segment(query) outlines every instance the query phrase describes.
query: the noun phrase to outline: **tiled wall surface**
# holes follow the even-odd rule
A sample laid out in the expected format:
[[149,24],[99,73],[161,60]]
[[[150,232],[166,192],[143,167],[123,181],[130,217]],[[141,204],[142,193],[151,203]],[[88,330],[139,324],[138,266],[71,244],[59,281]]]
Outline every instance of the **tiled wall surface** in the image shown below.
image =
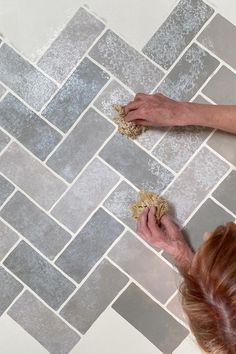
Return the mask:
[[236,219],[236,138],[230,134],[200,127],[150,129],[135,142],[118,135],[113,119],[112,104],[117,103],[126,104],[137,91],[152,93],[158,91],[180,100],[190,100],[203,103],[236,103],[236,49],[227,43],[234,43],[236,28],[202,0],[193,1],[181,0],[173,11],[140,52],[133,47],[85,8],[80,8],[58,37],[37,62],[32,64],[5,41],[0,44],[0,278],[0,345],[2,354],[25,354],[30,346],[30,353],[73,354],[141,354],[200,353],[193,341],[179,304],[177,290],[179,276],[166,255],[146,244],[135,234],[135,224],[128,211],[129,204],[135,200],[139,189],[149,190],[165,196],[172,204],[172,214],[176,217],[195,250],[200,244],[203,231],[214,229],[218,224]]

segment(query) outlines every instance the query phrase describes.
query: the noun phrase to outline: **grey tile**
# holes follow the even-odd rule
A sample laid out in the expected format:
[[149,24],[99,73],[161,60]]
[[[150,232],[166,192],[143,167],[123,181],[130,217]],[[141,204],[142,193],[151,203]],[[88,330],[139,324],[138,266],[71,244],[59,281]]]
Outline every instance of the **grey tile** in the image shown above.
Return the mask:
[[9,143],[10,139],[7,135],[0,130],[0,152],[4,149],[7,144]]
[[203,242],[203,236],[204,232],[209,231],[214,231],[216,227],[229,221],[233,221],[233,217],[229,214],[217,204],[210,199],[207,199],[190,220],[187,224],[183,230],[186,238],[194,250],[197,250]]
[[56,218],[73,231],[76,232],[81,225],[102,201],[113,186],[119,181],[119,177],[108,167],[99,160],[95,158],[89,165],[78,179],[62,198],[52,211],[52,213]]
[[171,181],[173,179],[173,175],[148,154],[137,146],[133,141],[127,139],[127,138],[117,134],[109,141],[100,153],[100,156],[108,163],[128,179],[136,186],[140,189],[148,190],[159,194]]
[[5,224],[1,221],[0,222],[0,261],[1,261],[18,240],[18,235]]
[[236,186],[236,172],[235,170],[230,173],[218,187],[216,190],[213,194],[214,197],[226,207],[235,214],[236,214],[236,192],[235,194]]
[[62,305],[75,288],[74,284],[70,281],[27,244],[22,240],[17,247],[11,252],[4,262],[4,265],[28,286],[50,306],[56,310]]
[[59,147],[55,151],[48,161],[47,165],[69,182],[72,182],[77,175],[93,156],[115,129],[113,125],[100,115],[94,110],[90,108]]
[[203,44],[203,45],[222,59],[234,68],[236,69],[236,55],[235,46],[227,45],[235,40],[236,32],[236,27],[225,18],[218,14],[217,14],[207,27],[203,31],[198,38],[198,41]]
[[1,175],[0,176],[0,205],[2,205],[5,201],[13,192],[15,188],[8,180]]
[[112,244],[120,235],[124,229],[124,227],[102,209],[99,209],[79,233],[76,237],[62,253],[56,262],[56,265],[77,282],[80,283],[87,274]]
[[143,52],[153,60],[166,69],[169,69],[181,53],[199,31],[206,21],[211,17],[214,12],[215,11],[201,0],[181,0],[166,20],[144,47]]
[[174,296],[170,302],[168,303],[167,308],[170,311],[178,318],[182,321],[186,323],[187,325],[187,321],[184,314],[181,304],[180,298],[180,294],[178,292],[178,294]]
[[68,354],[80,339],[80,336],[76,333],[57,316],[28,291],[25,291],[23,294],[9,310],[8,315],[22,327],[52,354]]
[[47,257],[52,260],[69,241],[72,236],[61,227],[52,219],[20,192],[16,192],[12,198],[8,202],[1,211],[0,214],[5,220],[27,239]]
[[66,189],[66,184],[59,179],[54,175],[42,164],[28,153],[16,143],[12,143],[0,158],[0,169],[4,175],[5,175],[23,190],[45,209],[49,209],[56,201]]
[[205,197],[229,169],[229,166],[204,146],[184,170],[167,190],[164,195],[171,205],[176,209],[171,211],[176,214],[177,219],[179,223],[183,223]]
[[195,99],[194,98],[193,102],[203,104],[210,104],[208,101],[199,94],[200,95],[197,95]]
[[236,76],[232,71],[227,68],[223,66],[219,70],[211,79],[204,88],[202,92],[217,104],[225,104],[234,105],[236,101]]
[[43,112],[43,114],[47,119],[65,133],[72,126],[79,116],[86,108],[102,88],[109,79],[109,75],[87,58],[85,58],[76,69],[48,105]]
[[215,70],[219,64],[219,61],[213,57],[196,44],[192,44],[191,46],[181,58],[156,90],[174,99],[179,100],[190,100],[196,93],[201,87],[208,78]]
[[80,8],[64,29],[50,47],[40,59],[37,65],[48,74],[59,82],[62,82],[89,48],[97,37],[105,27],[103,23],[102,23],[84,9]]
[[133,235],[130,233],[126,233],[122,238],[112,249],[108,254],[109,258],[121,267],[127,273],[147,290],[159,301],[164,304],[176,290],[177,273],[172,269],[152,251],[150,250]]
[[235,135],[231,134],[221,131],[216,131],[208,141],[207,144],[216,151],[227,160],[233,164],[236,165],[236,139]]
[[98,317],[122,289],[128,281],[128,278],[115,267],[107,261],[103,260],[86,281],[64,307],[60,313],[68,322],[82,333],[84,334]]
[[31,106],[37,110],[40,110],[42,107],[49,99],[56,90],[57,86],[33,66],[6,44],[3,44],[0,49],[0,80],[7,86],[14,91]]
[[3,87],[0,83],[0,100],[1,98],[4,94],[6,91],[5,87]]
[[11,94],[8,94],[3,100],[0,104],[0,126],[4,129],[11,135],[18,140],[28,149],[40,159],[43,161],[59,142],[62,138],[62,135],[60,134],[50,126],[41,118],[28,108],[15,97]]
[[102,65],[129,87],[130,87],[136,92],[143,91],[148,92],[155,88],[155,87],[163,76],[163,72],[147,59],[136,51],[136,50],[128,45],[125,41],[109,29],[97,42],[89,53],[90,56]]
[[14,277],[7,272],[4,268],[0,267],[0,282],[1,286],[0,291],[0,317],[3,313],[10,305],[16,297],[22,291],[23,287]]
[[124,318],[147,338],[153,344],[166,354],[171,354],[174,349],[182,342],[189,332],[181,325],[161,307],[144,293],[143,291],[134,284],[131,284],[115,302],[112,307]]

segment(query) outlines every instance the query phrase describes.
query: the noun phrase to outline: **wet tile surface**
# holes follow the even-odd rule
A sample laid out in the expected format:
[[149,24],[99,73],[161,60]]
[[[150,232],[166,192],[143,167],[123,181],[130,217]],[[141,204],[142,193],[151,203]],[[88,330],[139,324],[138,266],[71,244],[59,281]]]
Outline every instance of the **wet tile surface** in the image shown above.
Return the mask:
[[235,191],[236,175],[236,171],[234,170],[228,175],[216,190],[213,194],[213,196],[232,212],[236,215],[236,196]]

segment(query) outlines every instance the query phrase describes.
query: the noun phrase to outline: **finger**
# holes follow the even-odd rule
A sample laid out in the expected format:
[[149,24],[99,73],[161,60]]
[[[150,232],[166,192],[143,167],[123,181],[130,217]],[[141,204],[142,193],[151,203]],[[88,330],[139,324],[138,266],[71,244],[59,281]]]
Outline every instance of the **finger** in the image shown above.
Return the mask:
[[155,232],[157,227],[155,215],[156,213],[156,209],[153,205],[149,211],[148,216],[148,223],[149,231],[150,229],[151,233],[154,233]]
[[145,99],[147,95],[143,93],[137,93],[135,96],[134,100],[137,101]]
[[153,126],[153,123],[149,122],[148,120],[140,119],[135,119],[137,120],[133,120],[132,122],[138,125],[147,126],[145,127],[149,126]]
[[141,102],[137,101],[133,101],[129,103],[124,107],[126,108],[124,108],[126,116],[130,111],[131,111],[135,110],[139,108],[141,104]]
[[149,241],[151,237],[151,235],[150,231],[148,227],[148,216],[149,208],[146,208],[141,214],[139,218],[140,224],[139,223],[140,231],[145,238]]
[[125,121],[128,122],[134,121],[137,120],[143,120],[143,118],[141,114],[139,109],[137,109],[135,110],[129,111],[125,117]]
[[176,230],[178,228],[172,220],[173,219],[169,216],[171,215],[165,214],[167,215],[162,216],[161,221],[161,225],[163,225],[167,231]]

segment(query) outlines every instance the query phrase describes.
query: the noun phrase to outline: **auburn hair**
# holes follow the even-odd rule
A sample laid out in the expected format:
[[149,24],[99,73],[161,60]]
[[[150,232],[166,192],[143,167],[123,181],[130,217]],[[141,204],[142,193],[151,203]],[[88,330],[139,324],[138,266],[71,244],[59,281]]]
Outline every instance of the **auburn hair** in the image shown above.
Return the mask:
[[216,354],[236,354],[236,224],[231,222],[223,226],[219,226],[208,240],[204,242],[196,253],[190,269],[181,269],[180,271],[183,277],[183,281],[180,287],[181,300],[183,309],[188,319],[190,328],[202,350],[207,353]]

